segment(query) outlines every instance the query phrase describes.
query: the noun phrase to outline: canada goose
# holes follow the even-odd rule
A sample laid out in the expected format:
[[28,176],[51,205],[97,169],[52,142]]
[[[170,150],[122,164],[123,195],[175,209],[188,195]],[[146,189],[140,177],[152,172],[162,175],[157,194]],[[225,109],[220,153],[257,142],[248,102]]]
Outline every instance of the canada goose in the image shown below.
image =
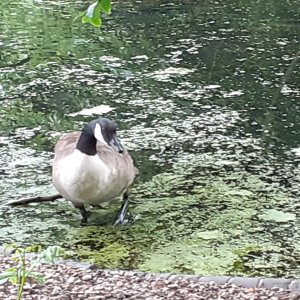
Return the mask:
[[131,157],[121,144],[116,134],[116,124],[106,118],[99,118],[86,124],[81,132],[71,132],[62,137],[56,144],[52,175],[53,184],[59,193],[67,200],[71,201],[74,206],[79,209],[82,217],[81,223],[86,223],[90,214],[86,210],[84,205],[89,204],[95,206],[113,199],[123,194],[122,206],[114,220],[114,224],[123,224],[128,207],[128,198],[131,186],[138,172]]

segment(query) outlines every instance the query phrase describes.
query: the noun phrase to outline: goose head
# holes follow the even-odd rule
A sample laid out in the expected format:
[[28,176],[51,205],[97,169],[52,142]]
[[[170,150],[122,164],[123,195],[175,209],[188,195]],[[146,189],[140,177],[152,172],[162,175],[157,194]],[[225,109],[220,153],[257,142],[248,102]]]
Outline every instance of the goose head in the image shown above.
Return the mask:
[[94,135],[98,142],[106,144],[112,147],[116,152],[123,153],[124,149],[120,141],[117,137],[117,127],[115,123],[110,120],[106,118],[100,118],[96,120],[95,119],[93,125],[92,123]]
[[86,154],[91,155],[96,154],[96,142],[107,145],[117,152],[119,153],[123,153],[124,149],[121,143],[117,137],[117,128],[116,124],[109,119],[105,118],[99,118],[92,121],[87,124],[83,129],[81,135],[77,145],[77,149]]

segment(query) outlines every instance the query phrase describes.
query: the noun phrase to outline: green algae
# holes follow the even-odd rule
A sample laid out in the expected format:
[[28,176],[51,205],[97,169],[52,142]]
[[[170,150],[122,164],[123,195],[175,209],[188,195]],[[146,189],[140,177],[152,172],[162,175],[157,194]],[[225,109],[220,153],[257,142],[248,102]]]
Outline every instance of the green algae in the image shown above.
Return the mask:
[[140,255],[146,250],[147,246],[153,243],[152,237],[148,235],[146,230],[143,225],[139,226],[136,226],[120,228],[115,228],[111,226],[101,227],[92,227],[80,228],[71,232],[71,243],[66,246],[72,250],[72,257],[74,257],[86,260],[104,268],[118,268],[122,267],[128,269],[136,268]]
[[[69,256],[76,259],[89,261],[103,268],[120,269],[133,269],[156,272],[176,272],[213,275],[227,274],[252,276],[257,275],[282,276],[287,274],[289,263],[293,258],[296,262],[300,252],[298,243],[299,239],[295,196],[279,182],[277,177],[273,175],[271,167],[256,162],[257,156],[252,157],[251,165],[256,168],[253,172],[246,170],[243,164],[246,154],[239,157],[229,155],[224,159],[224,153],[199,154],[175,152],[168,170],[157,175],[140,181],[135,184],[130,199],[130,212],[134,221],[123,227],[114,227],[110,225],[120,203],[114,201],[102,209],[88,208],[92,213],[88,227],[79,227],[79,213],[64,202],[50,205],[30,206],[26,208],[27,214],[35,217],[21,226],[19,224],[2,227],[1,236],[12,236],[14,231],[19,231],[15,239],[27,242],[32,241],[46,244],[53,241],[69,250]],[[22,218],[22,209],[12,211],[17,218]],[[58,222],[53,215],[59,213],[62,221]],[[15,178],[20,178],[19,169],[16,169]],[[48,176],[44,174],[44,181],[50,180]],[[39,176],[40,182],[43,177]]]
[[217,246],[210,245],[210,243],[206,243],[184,240],[174,243],[172,243],[168,246],[155,252],[139,266],[143,271],[162,272],[175,272],[184,273],[201,274],[207,275],[210,274],[219,274],[224,272],[224,270],[229,269],[238,258],[238,256],[233,253],[230,248],[223,245]]
[[[117,242],[112,242],[111,244],[104,246],[98,251],[92,250],[88,247],[82,247],[80,250],[79,254],[80,258],[84,259],[88,259],[89,262],[100,265],[104,268],[116,269],[117,268],[123,263],[125,263],[125,260],[129,257],[130,253],[128,248],[125,246]],[[95,247],[95,242],[94,245]]]
[[[191,181],[190,176],[165,173],[153,177],[150,181],[139,184],[135,191],[131,212],[137,219],[133,224],[119,228],[114,228],[110,226],[98,227],[90,227],[74,230],[71,247],[76,252],[75,257],[90,261],[101,267],[110,268],[136,269],[154,272],[176,272],[211,275],[223,274],[244,275],[281,275],[285,269],[286,254],[282,248],[282,240],[275,237],[279,232],[279,236],[288,230],[292,235],[293,217],[279,220],[287,226],[278,232],[267,219],[262,220],[267,208],[271,205],[279,210],[281,206],[293,201],[277,186],[262,181],[259,176],[242,173],[238,177],[238,183],[228,184],[225,179],[221,177],[217,178],[200,176],[194,177],[192,181],[201,183],[201,187],[196,186],[192,189],[183,189],[186,177],[188,186]],[[262,188],[268,188],[268,195],[260,196]]]

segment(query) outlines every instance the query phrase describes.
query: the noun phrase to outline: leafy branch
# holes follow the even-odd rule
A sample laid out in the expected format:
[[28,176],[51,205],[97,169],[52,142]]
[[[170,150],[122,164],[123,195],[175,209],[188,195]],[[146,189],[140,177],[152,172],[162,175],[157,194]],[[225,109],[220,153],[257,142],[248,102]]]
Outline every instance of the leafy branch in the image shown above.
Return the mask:
[[96,27],[100,27],[102,23],[101,17],[101,13],[110,14],[111,12],[111,1],[109,0],[98,0],[89,6],[85,12],[81,14],[82,22],[83,23],[89,23]]

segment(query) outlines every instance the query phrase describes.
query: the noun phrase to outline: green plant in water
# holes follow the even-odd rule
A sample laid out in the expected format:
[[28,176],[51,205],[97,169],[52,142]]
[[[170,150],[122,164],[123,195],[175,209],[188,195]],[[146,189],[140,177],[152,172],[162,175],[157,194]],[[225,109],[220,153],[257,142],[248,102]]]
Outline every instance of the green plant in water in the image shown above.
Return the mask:
[[[50,246],[42,251],[40,246],[30,246],[26,248],[22,248],[15,245],[9,245],[5,248],[10,249],[15,251],[14,255],[12,256],[12,260],[17,264],[0,274],[0,284],[4,284],[8,281],[17,286],[17,300],[23,299],[22,298],[25,283],[28,279],[32,279],[40,284],[44,283],[44,276],[42,273],[34,271],[37,266],[43,263],[53,264],[57,258],[63,256],[65,253],[64,249],[58,246]],[[28,259],[28,253],[31,252],[38,253],[36,258],[31,260]]]

